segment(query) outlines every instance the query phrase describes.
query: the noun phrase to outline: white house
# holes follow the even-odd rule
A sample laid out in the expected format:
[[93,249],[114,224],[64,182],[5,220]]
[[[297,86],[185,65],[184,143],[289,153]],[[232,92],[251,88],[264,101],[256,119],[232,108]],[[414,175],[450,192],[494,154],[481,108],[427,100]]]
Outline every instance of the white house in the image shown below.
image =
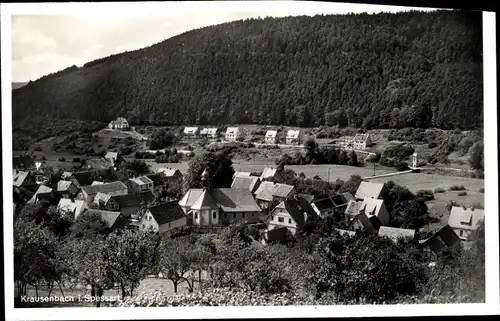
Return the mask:
[[71,181],[67,181],[61,180],[57,183],[57,191],[62,197],[67,198],[74,197],[79,192],[79,188]]
[[114,130],[128,130],[130,127],[128,122],[125,118],[121,117],[119,117],[115,120],[110,122],[110,123],[108,126],[109,129]]
[[367,148],[368,147],[372,146],[372,141],[370,136],[367,132],[366,134],[356,134],[353,141],[353,148],[356,150],[362,150]]
[[200,133],[200,136],[210,138],[217,138],[217,134],[218,129],[216,128],[203,128]]
[[268,144],[276,144],[278,143],[278,139],[277,130],[269,130],[266,132],[265,139],[265,143]]
[[361,201],[349,201],[349,202],[345,211],[345,214],[348,220],[352,222],[356,218],[361,214],[365,214],[368,219],[372,219],[372,217],[376,217],[381,225],[388,225],[390,218],[389,213],[381,199],[375,199],[366,197]]
[[485,215],[484,210],[464,207],[455,206],[452,207],[448,222],[448,224],[459,237],[463,241],[468,241],[472,233],[477,229],[479,221],[483,220]]
[[73,215],[75,219],[82,213],[86,210],[88,209],[87,203],[85,201],[66,198],[61,198],[59,202],[57,207],[59,210],[66,211]]
[[144,230],[151,229],[159,233],[163,233],[168,232],[175,229],[179,229],[183,228],[186,224],[186,216],[181,208],[175,201],[157,205],[149,208],[139,221],[139,229]]
[[265,167],[260,177],[260,180],[263,181],[267,179],[273,179],[274,182],[284,183],[285,181],[284,177],[283,176],[280,171],[277,168]]
[[272,210],[266,220],[269,231],[278,228],[285,227],[295,236],[298,230],[304,226],[309,220],[317,218],[317,215],[311,207],[306,208],[302,206],[309,204],[305,200],[302,204],[299,199],[289,199],[281,202]]
[[107,152],[104,158],[110,162],[114,167],[119,166],[123,159],[119,152]]
[[286,140],[286,144],[292,145],[295,144],[300,144],[301,142],[300,130],[289,130],[287,131]]
[[198,135],[199,131],[199,128],[197,127],[185,127],[183,132],[184,136],[186,136],[190,138],[194,138]]
[[225,134],[225,140],[228,141],[235,141],[242,137],[243,137],[243,133],[241,129],[237,127],[228,127]]
[[378,183],[362,181],[357,190],[354,197],[358,200],[362,200],[366,197],[372,198],[376,199],[381,198],[384,190],[384,184],[382,183]]
[[141,176],[135,178],[129,179],[128,183],[129,183],[130,190],[135,193],[139,193],[144,192],[149,190],[149,191],[153,192],[154,190],[154,184],[152,180],[146,176]]

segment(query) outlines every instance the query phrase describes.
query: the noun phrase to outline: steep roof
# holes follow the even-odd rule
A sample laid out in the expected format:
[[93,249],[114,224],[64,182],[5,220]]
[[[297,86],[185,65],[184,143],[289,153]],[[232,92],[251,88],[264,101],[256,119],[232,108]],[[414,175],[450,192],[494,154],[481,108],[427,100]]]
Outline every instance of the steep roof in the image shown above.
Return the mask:
[[95,195],[93,203],[99,204],[102,201],[105,205],[111,199],[111,195],[105,193],[99,192]]
[[342,197],[345,199],[345,203],[347,203],[351,200],[355,200],[354,196],[349,192],[343,192],[345,193],[341,193]]
[[277,130],[268,130],[266,133],[265,137],[268,137],[275,138],[277,134]]
[[149,178],[146,176],[142,176],[138,177],[135,178],[131,179],[129,179],[138,185],[141,185],[150,184],[154,182]]
[[328,209],[332,209],[336,206],[330,198],[325,198],[319,200],[313,201],[313,203],[320,211]]
[[69,188],[73,183],[74,182],[61,180],[57,183],[57,191],[60,192],[68,191]]
[[384,205],[382,200],[365,197],[363,201],[362,202],[362,207],[361,209],[365,211],[366,214],[369,218],[373,216],[378,216],[379,213],[381,209]]
[[64,171],[62,175],[61,176],[62,179],[66,179],[70,178],[73,174],[73,173],[68,171]]
[[152,181],[155,186],[160,186],[164,184],[165,184],[165,178],[163,174],[159,173],[154,173],[156,174],[150,174],[144,175]]
[[166,177],[174,177],[177,172],[181,174],[182,176],[182,174],[178,169],[170,168],[159,168],[157,172],[159,173],[163,173]]
[[99,170],[112,168],[113,166],[113,164],[108,160],[104,158],[92,158],[86,160],[85,163],[88,167]]
[[348,203],[342,195],[336,194],[338,195],[335,195],[331,196],[331,199],[335,206],[343,205]]
[[82,211],[86,206],[85,202],[82,200],[74,200],[66,198],[61,198],[59,202],[57,207],[58,209],[67,211],[74,214],[78,213],[78,214],[82,212]]
[[111,196],[111,199],[117,203],[121,209],[125,208],[130,207],[140,206],[141,204],[149,202],[153,200],[154,196],[152,192],[150,191],[146,191],[146,192],[124,195],[119,195]]
[[275,177],[275,176],[278,172],[279,171],[275,168],[272,168],[266,167],[263,171],[260,177],[261,180],[263,180],[267,178]]
[[354,141],[357,143],[364,143],[368,140],[369,136],[369,134],[367,133],[365,134],[356,134],[354,138]]
[[216,134],[218,129],[216,128],[204,128],[202,129],[200,134],[205,135],[214,135]]
[[252,172],[244,172],[236,171],[233,176],[233,178],[237,176],[244,177],[248,177],[252,176],[251,173]]
[[298,197],[299,197],[305,200],[310,203],[312,203],[314,200],[314,195],[308,194],[304,194],[300,193],[299,195],[298,193]]
[[82,172],[78,172],[74,173],[71,175],[76,181],[80,186],[89,186],[94,182],[94,178],[96,178],[100,175],[95,171],[86,171]]
[[92,186],[97,185],[101,185],[105,183],[103,182],[97,181],[93,181],[91,185]]
[[102,220],[106,223],[107,227],[111,228],[111,227],[115,226],[115,224],[119,222],[119,218],[121,214],[120,212],[109,211],[92,209],[89,209],[86,211],[90,214],[96,214],[100,216]]
[[52,193],[53,189],[49,187],[41,184],[35,193],[32,197],[27,203],[28,204],[33,204],[36,200],[38,198],[43,195],[44,197],[47,193],[48,194]]
[[14,175],[13,185],[18,187],[22,186],[22,185],[26,179],[27,179],[30,174],[30,172],[24,171],[19,171],[18,173]]
[[157,205],[150,208],[149,207],[149,211],[152,215],[156,222],[160,225],[172,222],[185,217],[185,215],[181,207],[177,204],[176,200],[171,202],[168,202]]
[[112,158],[116,160],[118,157],[119,153],[117,152],[112,152],[110,151],[106,153],[105,158],[108,159]]
[[256,199],[267,201],[271,201],[273,197],[281,197],[286,198],[291,193],[295,186],[284,184],[271,182],[267,181],[262,181],[255,194]]
[[239,130],[239,128],[237,127],[227,127],[226,132],[226,134],[237,134]]
[[253,197],[250,191],[245,189],[219,188],[215,188],[217,189],[212,189],[211,194],[215,202],[221,207],[224,212],[261,212],[261,209],[256,202]]
[[106,183],[98,185],[87,186],[83,186],[82,189],[83,190],[88,194],[96,194],[99,192],[105,193],[109,193],[114,192],[120,190],[127,189],[127,187],[124,183],[120,181],[115,181],[117,182]]
[[300,131],[301,130],[289,130],[288,129],[286,138],[290,138],[295,139],[299,137]]
[[182,206],[191,207],[201,195],[203,193],[203,189],[189,189],[179,202],[179,205]]
[[203,190],[202,194],[200,196],[191,207],[191,209],[199,210],[208,208],[209,209],[219,208],[218,207],[218,206],[214,200],[211,195],[207,190]]
[[382,183],[378,183],[362,181],[356,192],[355,197],[357,199],[363,199],[366,197],[374,198],[376,199],[380,197],[383,189],[384,188],[384,184]]
[[194,134],[198,131],[198,127],[185,127],[184,130],[184,134]]
[[272,214],[276,208],[277,209],[283,209],[290,215],[297,225],[297,226],[301,227],[305,225],[306,221],[306,219],[304,214],[301,210],[297,200],[293,199],[289,200],[287,200],[283,201],[277,205],[275,209],[273,209],[273,210]]
[[235,176],[232,183],[231,188],[235,188],[248,189],[251,193],[255,192],[259,185],[260,181],[259,177],[247,176],[249,177],[241,176]]
[[401,238],[408,238],[413,239],[415,236],[415,230],[390,227],[386,226],[380,226],[378,234],[378,236],[383,237],[387,237],[393,240],[394,241],[396,241]]
[[419,244],[426,246],[430,246],[435,253],[439,252],[447,247],[451,247],[460,242],[460,238],[458,236],[449,225],[445,225],[437,231],[431,236],[425,239],[419,240]]
[[358,215],[360,211],[362,205],[362,201],[360,201],[350,200],[345,211],[345,215],[354,216]]
[[458,229],[471,230],[475,230],[480,220],[484,220],[484,210],[478,209],[469,208],[465,208],[457,206],[452,207],[448,222],[448,224],[451,228]]

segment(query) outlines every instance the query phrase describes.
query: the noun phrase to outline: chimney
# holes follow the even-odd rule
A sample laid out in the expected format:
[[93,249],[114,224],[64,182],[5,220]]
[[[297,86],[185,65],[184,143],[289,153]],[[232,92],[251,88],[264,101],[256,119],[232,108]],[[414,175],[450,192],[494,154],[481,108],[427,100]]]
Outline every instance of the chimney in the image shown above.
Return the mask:
[[72,203],[76,202],[75,201],[74,197],[72,197],[70,198]]

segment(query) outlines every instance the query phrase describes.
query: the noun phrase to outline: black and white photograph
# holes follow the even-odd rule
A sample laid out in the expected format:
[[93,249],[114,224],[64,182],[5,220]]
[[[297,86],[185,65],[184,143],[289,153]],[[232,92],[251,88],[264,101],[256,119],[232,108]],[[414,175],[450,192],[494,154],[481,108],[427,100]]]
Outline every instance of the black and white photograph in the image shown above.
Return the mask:
[[495,13],[473,10],[303,1],[166,2],[2,4],[2,142],[5,312],[7,320],[79,320],[133,318],[197,318],[480,315],[500,314],[498,249],[499,237]]

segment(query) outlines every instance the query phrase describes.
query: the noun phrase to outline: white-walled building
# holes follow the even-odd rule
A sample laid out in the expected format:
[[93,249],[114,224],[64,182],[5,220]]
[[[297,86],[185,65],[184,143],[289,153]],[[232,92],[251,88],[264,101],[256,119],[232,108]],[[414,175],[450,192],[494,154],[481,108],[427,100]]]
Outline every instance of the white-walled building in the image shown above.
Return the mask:
[[181,208],[176,201],[156,205],[150,208],[145,213],[140,220],[138,225],[140,230],[146,230],[151,229],[159,233],[163,233],[171,231],[175,229],[182,229],[186,224],[186,216]]
[[244,136],[241,128],[237,127],[228,127],[225,133],[225,140],[230,142],[235,141]]
[[297,144],[301,144],[302,141],[301,136],[300,130],[289,130],[287,131],[286,140],[286,144],[291,145]]
[[277,144],[278,142],[278,134],[277,130],[269,130],[266,132],[265,139],[265,143],[268,144]]

